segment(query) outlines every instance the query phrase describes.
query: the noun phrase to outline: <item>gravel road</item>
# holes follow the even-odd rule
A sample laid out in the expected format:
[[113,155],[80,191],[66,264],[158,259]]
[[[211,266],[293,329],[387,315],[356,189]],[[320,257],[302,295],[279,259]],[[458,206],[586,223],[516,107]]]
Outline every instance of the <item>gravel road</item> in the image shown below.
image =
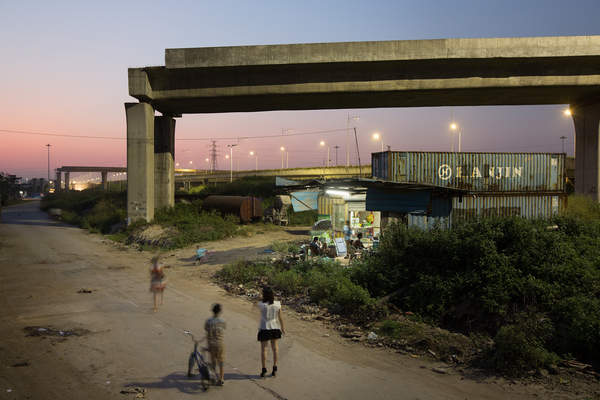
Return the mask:
[[[554,398],[538,387],[513,384],[494,378],[477,381],[455,373],[442,375],[431,371],[435,364],[344,340],[319,322],[303,321],[290,312],[286,314],[288,334],[281,342],[279,374],[276,378],[259,379],[260,357],[256,334],[258,320],[249,300],[229,295],[206,278],[206,269],[219,268],[216,264],[193,266],[189,260],[193,249],[170,253],[166,259],[168,283],[164,305],[153,314],[148,271],[151,254],[113,245],[101,236],[56,222],[39,211],[39,202],[4,207],[0,231],[0,399],[136,399],[135,387],[146,391],[137,398],[160,399],[211,398],[218,399],[507,399]],[[226,334],[226,382],[224,387],[212,387],[204,394],[196,380],[186,378],[187,357],[192,346],[183,329],[200,333],[213,302],[222,302],[228,327]],[[283,233],[269,232],[250,238],[232,239],[211,244],[223,262],[257,253]]]

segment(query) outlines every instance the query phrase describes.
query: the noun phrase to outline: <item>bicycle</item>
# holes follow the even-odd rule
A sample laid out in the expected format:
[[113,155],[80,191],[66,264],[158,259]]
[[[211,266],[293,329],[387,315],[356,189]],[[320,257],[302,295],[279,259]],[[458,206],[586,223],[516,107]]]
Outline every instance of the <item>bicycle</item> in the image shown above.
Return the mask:
[[[197,366],[199,374],[201,378],[201,386],[204,391],[208,390],[211,380],[211,374],[210,372],[212,368],[208,362],[205,354],[208,349],[205,347],[198,348],[199,343],[200,341],[195,339],[193,334],[189,331],[184,331],[185,334],[190,335],[194,344],[194,348],[188,359],[188,369],[187,374],[188,378],[194,377],[193,370]],[[213,375],[216,376],[216,375],[213,370]]]

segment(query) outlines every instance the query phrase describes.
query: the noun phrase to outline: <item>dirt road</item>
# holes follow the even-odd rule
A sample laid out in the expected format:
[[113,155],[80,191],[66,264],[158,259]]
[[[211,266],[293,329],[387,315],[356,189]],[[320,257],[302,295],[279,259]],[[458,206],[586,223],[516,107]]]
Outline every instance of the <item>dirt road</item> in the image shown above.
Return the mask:
[[[259,346],[256,341],[257,317],[247,300],[229,295],[206,279],[201,272],[216,265],[191,266],[189,258],[191,250],[175,252],[165,261],[172,266],[166,270],[169,281],[164,304],[158,312],[153,314],[148,271],[150,254],[116,247],[101,237],[48,219],[35,202],[4,208],[0,230],[0,399],[134,399],[136,394],[120,394],[122,390],[135,387],[146,388],[146,399],[180,399],[201,397],[219,399],[510,399],[553,398],[540,387],[512,385],[503,380],[489,379],[481,383],[456,374],[440,375],[430,370],[435,364],[382,350],[369,349],[359,344],[347,342],[317,322],[302,321],[291,313],[286,314],[289,334],[281,341],[280,375],[275,378],[260,379],[257,375],[260,370]],[[213,302],[222,302],[228,327],[226,334],[226,382],[224,388],[213,387],[206,393],[201,392],[197,381],[186,377],[187,358],[192,342],[181,332],[188,329],[200,334]],[[274,232],[248,239],[235,239],[211,244],[220,261],[257,254],[260,248],[274,241]],[[92,293],[77,293],[81,289],[91,289]]]

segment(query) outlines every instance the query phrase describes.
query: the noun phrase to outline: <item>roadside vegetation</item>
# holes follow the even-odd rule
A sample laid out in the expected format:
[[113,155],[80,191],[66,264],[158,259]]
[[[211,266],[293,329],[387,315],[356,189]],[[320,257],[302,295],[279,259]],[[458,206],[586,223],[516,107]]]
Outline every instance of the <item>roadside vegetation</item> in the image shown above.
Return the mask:
[[[405,340],[436,327],[461,334],[479,345],[488,343],[470,362],[509,375],[521,375],[532,370],[555,370],[561,360],[576,359],[600,367],[600,206],[586,199],[574,197],[564,215],[550,220],[527,220],[520,218],[487,219],[458,225],[449,230],[421,230],[393,224],[382,236],[378,253],[355,262],[348,268],[331,261],[318,260],[293,262],[258,263],[242,262],[224,267],[217,276],[221,281],[257,287],[268,283],[288,298],[303,296],[309,301],[360,325],[366,326],[391,340]],[[429,342],[443,341],[443,335],[434,340],[429,334]],[[443,352],[445,347],[438,343],[437,352]]]
[[140,248],[150,250],[158,248],[168,249],[185,247],[199,242],[217,240],[234,236],[249,236],[278,228],[271,225],[260,223],[241,225],[238,217],[230,215],[223,216],[213,211],[205,211],[201,209],[201,200],[196,200],[177,203],[174,208],[157,210],[154,219],[151,223],[139,222],[127,226],[125,222],[126,216],[126,192],[107,192],[95,190],[60,192],[46,196],[41,203],[42,210],[61,209],[59,218],[66,223],[87,229],[94,233],[108,234],[111,239],[129,244],[138,244]]

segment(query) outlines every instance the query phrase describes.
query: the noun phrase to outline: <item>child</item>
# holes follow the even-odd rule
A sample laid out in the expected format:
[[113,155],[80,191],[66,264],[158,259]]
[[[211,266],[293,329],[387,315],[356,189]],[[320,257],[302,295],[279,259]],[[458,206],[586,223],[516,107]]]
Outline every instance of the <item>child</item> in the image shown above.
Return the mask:
[[223,368],[224,358],[224,347],[223,338],[226,325],[223,319],[219,318],[219,314],[221,313],[221,305],[217,303],[212,306],[213,317],[206,320],[205,324],[205,328],[208,347],[211,358],[212,369],[216,372],[216,365],[218,362],[219,370],[219,378],[217,384],[221,386],[224,384],[224,372]]
[[160,303],[162,306],[163,300],[163,296],[166,285],[166,280],[162,265],[159,262],[159,255],[152,257],[151,262],[152,266],[150,271],[151,277],[150,291],[153,292],[154,302],[154,306],[153,311],[156,312],[158,311],[158,298],[160,294]]

